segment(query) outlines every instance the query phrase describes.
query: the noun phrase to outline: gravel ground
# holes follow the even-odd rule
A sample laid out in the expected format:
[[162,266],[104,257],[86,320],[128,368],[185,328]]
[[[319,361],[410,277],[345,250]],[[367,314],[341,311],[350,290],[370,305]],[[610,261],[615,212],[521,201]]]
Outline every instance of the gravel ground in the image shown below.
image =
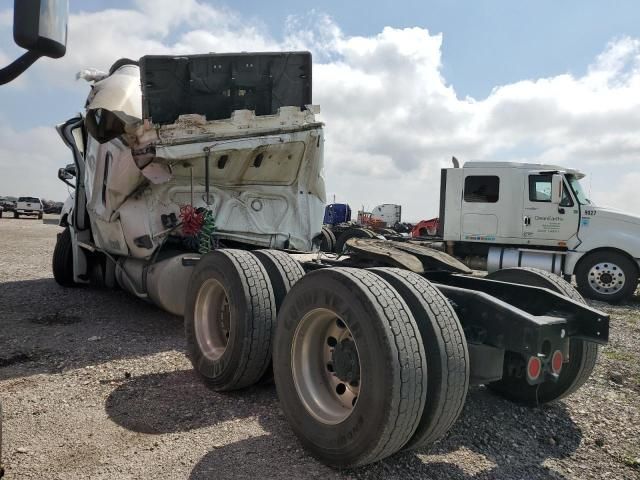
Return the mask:
[[121,292],[86,288],[62,289],[51,279],[50,260],[58,227],[35,220],[0,219],[0,395],[4,408],[4,436],[3,455],[8,479],[159,478],[320,478],[535,479],[581,478],[640,479],[640,298],[622,306],[595,305],[612,315],[611,343],[602,349],[597,369],[589,383],[568,400],[542,408],[522,408],[498,398],[483,388],[471,388],[463,415],[445,439],[427,451],[398,454],[378,464],[351,471],[333,471],[307,456],[281,414],[274,387],[268,385],[230,394],[218,394],[207,389],[196,377],[184,355],[182,320]]

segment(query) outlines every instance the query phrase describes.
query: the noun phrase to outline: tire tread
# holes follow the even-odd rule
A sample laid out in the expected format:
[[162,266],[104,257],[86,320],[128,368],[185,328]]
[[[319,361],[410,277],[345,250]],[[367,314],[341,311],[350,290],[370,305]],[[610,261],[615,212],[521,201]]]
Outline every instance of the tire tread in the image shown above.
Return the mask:
[[[405,448],[417,449],[425,447],[442,437],[456,421],[463,409],[469,384],[469,354],[464,332],[455,312],[444,295],[425,278],[415,273],[401,269],[384,267],[370,269],[393,284],[389,277],[395,277],[393,281],[400,282],[420,301],[420,307],[424,308],[434,330],[439,338],[438,345],[439,352],[429,352],[425,344],[427,359],[432,355],[438,355],[441,365],[441,383],[433,386],[443,393],[442,397],[436,399],[437,403],[433,408],[428,409],[426,404],[421,424]],[[427,403],[432,395],[430,383],[435,376],[428,374]],[[432,363],[428,361],[428,369]]]
[[383,434],[384,439],[370,451],[369,455],[359,461],[358,465],[370,463],[391,455],[402,448],[412,436],[418,426],[425,400],[426,392],[426,359],[418,328],[412,315],[405,303],[391,285],[370,271],[352,268],[339,268],[335,269],[369,292],[372,300],[379,311],[383,313],[380,317],[385,321],[398,358],[398,364],[401,368],[400,373],[399,396],[394,408],[394,420],[392,425],[388,424]]
[[256,257],[249,252],[240,250],[228,249],[224,251],[236,266],[241,275],[243,286],[250,292],[251,320],[252,318],[248,351],[235,376],[236,380],[233,386],[234,390],[252,385],[258,381],[268,366],[271,357],[272,347],[272,332],[275,316],[273,294],[267,273]]
[[73,266],[71,233],[69,227],[66,227],[63,231],[58,234],[52,258],[52,269],[54,278],[57,283],[64,287],[71,287],[75,285],[73,273]]

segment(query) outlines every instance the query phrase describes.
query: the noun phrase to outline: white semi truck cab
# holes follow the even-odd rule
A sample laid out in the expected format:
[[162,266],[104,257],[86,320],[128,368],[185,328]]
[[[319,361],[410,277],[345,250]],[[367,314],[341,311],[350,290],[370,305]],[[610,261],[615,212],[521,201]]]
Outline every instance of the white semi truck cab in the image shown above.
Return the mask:
[[574,275],[581,294],[591,298],[614,302],[630,297],[637,290],[640,259],[640,217],[593,204],[587,197],[581,184],[584,174],[578,170],[552,165],[503,162],[466,162],[462,168],[446,168],[441,171],[441,188],[439,234],[445,240],[449,253],[453,253],[473,268],[486,268],[489,272],[510,267],[534,267],[568,277]]

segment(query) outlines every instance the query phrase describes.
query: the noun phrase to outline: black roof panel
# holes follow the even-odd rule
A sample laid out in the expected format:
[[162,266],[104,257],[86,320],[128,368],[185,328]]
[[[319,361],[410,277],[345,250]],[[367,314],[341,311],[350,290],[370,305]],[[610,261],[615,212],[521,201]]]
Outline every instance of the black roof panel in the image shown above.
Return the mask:
[[238,53],[171,56],[148,55],[141,58],[140,62],[144,118],[151,118],[154,123],[164,124],[172,123],[182,114],[203,114],[209,120],[229,118],[233,110],[246,109],[255,111],[256,115],[275,114],[280,106],[304,106],[312,103],[312,62],[310,52],[275,52],[271,53]]

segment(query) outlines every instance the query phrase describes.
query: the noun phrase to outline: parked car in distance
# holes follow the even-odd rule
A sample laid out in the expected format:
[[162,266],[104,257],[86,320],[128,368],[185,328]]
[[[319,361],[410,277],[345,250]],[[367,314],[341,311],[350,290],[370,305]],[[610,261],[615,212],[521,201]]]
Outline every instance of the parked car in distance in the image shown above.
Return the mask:
[[16,201],[15,197],[0,197],[0,206],[4,208],[4,212],[9,212],[14,210],[16,206]]
[[63,204],[64,206],[63,202],[47,201],[43,201],[43,205],[44,213],[49,214],[60,214],[62,210]]
[[16,207],[14,211],[14,218],[19,218],[21,215],[26,216],[36,216],[40,219],[44,218],[43,217],[43,205],[39,197],[19,197]]

